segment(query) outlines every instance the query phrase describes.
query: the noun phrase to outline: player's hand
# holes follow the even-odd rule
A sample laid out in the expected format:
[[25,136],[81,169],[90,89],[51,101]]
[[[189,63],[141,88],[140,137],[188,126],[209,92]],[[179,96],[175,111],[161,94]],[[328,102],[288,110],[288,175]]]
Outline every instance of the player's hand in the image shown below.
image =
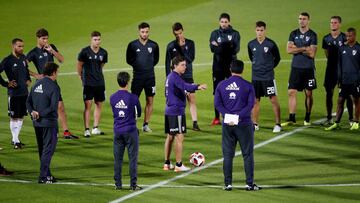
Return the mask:
[[178,41],[178,43],[180,47],[185,46],[185,38],[181,37],[183,38],[179,38]]
[[8,87],[13,88],[17,87],[17,84],[15,80],[11,80],[13,81],[9,81],[8,86]]
[[206,90],[207,89],[207,85],[206,84],[202,84],[198,86],[198,90]]
[[34,121],[35,120],[39,119],[39,112],[35,111],[33,111],[32,110],[31,115]]
[[216,41],[212,41],[211,44],[215,46],[219,46],[219,45]]
[[37,74],[33,76],[37,79],[38,79],[38,80],[43,78],[45,76],[42,74]]
[[47,43],[44,47],[44,49],[51,53],[53,53],[53,51],[52,47],[48,44]]

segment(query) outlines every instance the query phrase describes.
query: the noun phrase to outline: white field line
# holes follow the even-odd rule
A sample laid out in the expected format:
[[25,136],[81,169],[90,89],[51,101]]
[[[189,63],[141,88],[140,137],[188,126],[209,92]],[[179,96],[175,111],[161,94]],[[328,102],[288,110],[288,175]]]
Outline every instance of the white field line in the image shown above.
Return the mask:
[[[222,158],[213,161],[201,167],[196,168],[187,172],[185,172],[170,179],[165,180],[152,185],[150,185],[142,190],[137,191],[114,200],[109,203],[117,203],[137,196],[141,194],[149,191],[163,186],[168,184],[169,183],[185,177],[192,174],[205,169],[214,165],[221,163],[224,159]],[[304,130],[305,129],[311,127],[309,126],[302,126],[291,131],[287,132],[260,143],[255,145],[254,148],[255,149],[259,148],[271,143],[279,140],[283,138],[291,135]],[[314,123],[320,123],[326,120],[327,119],[320,119],[316,121]],[[241,151],[237,151],[234,156],[238,156],[241,155]]]
[[[337,183],[335,184],[303,184],[281,185],[261,185],[262,188],[293,188],[314,187],[359,187],[360,183]],[[85,183],[77,182],[57,182],[53,184],[61,185],[65,185],[86,186],[109,186],[114,187],[114,183],[95,183],[83,182]],[[159,187],[162,188],[217,188],[221,189],[223,187],[219,185],[163,185]],[[35,181],[18,180],[6,179],[0,179],[0,182],[16,183],[31,184],[39,184]],[[244,189],[247,187],[244,185],[233,185],[233,188]],[[150,185],[140,185],[145,188],[152,186]],[[130,185],[123,185],[125,190]]]
[[[125,71],[129,71],[133,69],[129,67],[131,66],[126,66],[128,67],[124,67],[109,69],[105,68],[104,67],[103,72],[110,72],[122,70]],[[211,66],[213,64],[211,63],[196,63],[192,65],[195,67]],[[61,73],[60,71],[59,75],[62,76],[69,76],[76,75],[79,73],[75,72],[67,72]],[[285,60],[281,60],[280,63],[289,63],[293,60],[287,59],[283,59]],[[326,58],[319,58],[321,59],[316,59],[316,61],[326,61]],[[159,68],[164,68],[164,65],[159,65],[155,67],[156,69]],[[252,62],[248,61],[244,61],[244,63],[250,64]]]

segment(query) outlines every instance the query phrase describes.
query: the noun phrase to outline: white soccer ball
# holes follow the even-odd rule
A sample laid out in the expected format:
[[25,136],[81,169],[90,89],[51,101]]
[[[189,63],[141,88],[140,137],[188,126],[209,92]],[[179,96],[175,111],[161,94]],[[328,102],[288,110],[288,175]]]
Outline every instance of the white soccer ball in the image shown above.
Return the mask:
[[190,155],[190,163],[196,167],[197,167],[201,166],[205,164],[205,157],[202,153],[198,152],[196,152]]

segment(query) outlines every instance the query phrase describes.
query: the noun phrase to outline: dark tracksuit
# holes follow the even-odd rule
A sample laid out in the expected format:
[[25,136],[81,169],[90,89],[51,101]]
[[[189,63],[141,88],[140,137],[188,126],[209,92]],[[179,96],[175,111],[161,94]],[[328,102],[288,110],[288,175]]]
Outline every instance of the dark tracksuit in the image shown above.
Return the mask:
[[112,107],[113,116],[114,120],[114,178],[116,186],[121,187],[122,183],[121,177],[122,171],[123,155],[126,147],[128,151],[129,163],[130,186],[135,186],[137,182],[137,166],[139,142],[138,139],[139,138],[138,131],[136,127],[136,117],[141,117],[141,108],[139,100],[136,95],[132,94],[125,90],[119,90],[111,96],[110,99],[110,103]]
[[171,42],[167,45],[166,54],[165,64],[166,76],[168,76],[171,71],[171,61],[174,57],[179,56],[183,56],[186,60],[186,68],[185,73],[181,76],[184,80],[188,82],[192,81],[191,84],[193,81],[193,73],[192,62],[194,61],[195,57],[195,46],[193,41],[189,39],[185,39],[185,45],[181,47],[178,43],[177,40],[175,40]]
[[227,114],[235,114],[239,116],[239,121],[238,125],[233,126],[223,123],[222,128],[222,147],[224,162],[223,160],[224,185],[232,185],[232,176],[233,160],[235,153],[237,142],[240,142],[241,149],[243,158],[246,177],[246,184],[250,185],[253,184],[254,170],[254,160],[253,156],[254,138],[254,133],[253,124],[251,118],[251,113],[255,100],[255,93],[253,85],[239,76],[231,76],[231,77],[219,83],[219,84],[215,92],[214,103],[217,110],[224,116]]
[[36,110],[39,114],[39,119],[33,121],[38,147],[40,162],[40,173],[39,180],[46,180],[47,177],[51,176],[50,169],[50,163],[56,147],[57,141],[58,116],[57,111],[60,93],[60,89],[56,82],[52,80],[48,77],[44,77],[36,82],[33,87],[32,87],[27,100],[27,108],[29,113]]
[[[219,83],[223,80],[231,76],[230,67],[231,62],[237,58],[237,54],[240,50],[240,36],[239,31],[234,30],[230,25],[228,29],[223,29],[219,28],[213,31],[211,34],[209,42],[210,42],[210,49],[213,54],[212,76],[213,78],[213,94],[215,94],[215,90]],[[215,117],[218,118],[219,114],[215,107]],[[218,46],[212,44],[213,41],[217,42]]]

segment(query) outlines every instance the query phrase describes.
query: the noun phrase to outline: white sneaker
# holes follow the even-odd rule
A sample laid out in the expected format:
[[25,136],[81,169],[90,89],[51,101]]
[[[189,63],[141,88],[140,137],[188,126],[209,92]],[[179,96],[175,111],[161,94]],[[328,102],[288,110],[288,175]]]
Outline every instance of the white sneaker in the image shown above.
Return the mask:
[[104,135],[105,133],[104,132],[99,129],[101,128],[93,128],[91,132],[91,134],[96,135]]
[[146,125],[142,127],[144,133],[145,132],[152,132],[151,128],[147,125]]
[[254,123],[254,127],[255,131],[258,131],[259,129],[259,125],[256,123]]
[[164,164],[163,169],[164,171],[173,170],[174,170],[175,166],[174,168],[174,164],[173,166],[170,162],[170,164]]
[[353,120],[349,120],[349,122],[350,128],[354,123],[354,121]]
[[188,166],[187,168],[183,163],[181,167],[175,166],[174,172],[175,171],[176,172],[183,172],[191,170]]
[[277,133],[281,132],[282,129],[280,125],[275,125],[273,129],[273,133]]
[[84,135],[86,137],[90,137],[91,136],[90,131],[91,130],[85,130]]

